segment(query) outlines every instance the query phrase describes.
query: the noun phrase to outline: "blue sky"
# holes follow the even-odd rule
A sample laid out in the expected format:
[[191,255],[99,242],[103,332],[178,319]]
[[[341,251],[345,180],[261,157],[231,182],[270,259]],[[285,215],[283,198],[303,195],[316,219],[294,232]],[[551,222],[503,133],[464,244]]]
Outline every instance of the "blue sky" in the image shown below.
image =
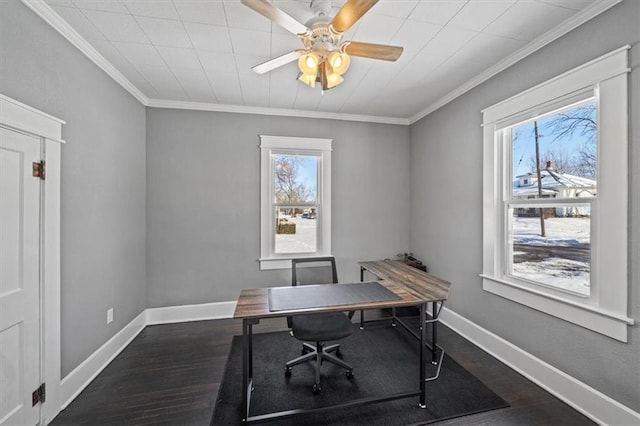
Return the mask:
[[[577,155],[577,151],[589,140],[577,130],[572,136],[556,140],[553,130],[549,125],[556,115],[551,115],[538,120],[538,124],[539,142],[540,160],[542,164],[549,158],[545,158],[544,153],[550,150],[557,152],[563,152],[568,156],[573,156]],[[513,143],[513,177],[532,172],[531,167],[532,163],[531,159],[535,157],[535,144],[534,121],[530,121],[513,127],[514,135],[518,135],[516,140]]]
[[299,179],[304,183],[304,185],[314,193],[315,193],[316,189],[317,175],[317,157],[313,156],[299,156],[301,162],[298,170],[299,175]]

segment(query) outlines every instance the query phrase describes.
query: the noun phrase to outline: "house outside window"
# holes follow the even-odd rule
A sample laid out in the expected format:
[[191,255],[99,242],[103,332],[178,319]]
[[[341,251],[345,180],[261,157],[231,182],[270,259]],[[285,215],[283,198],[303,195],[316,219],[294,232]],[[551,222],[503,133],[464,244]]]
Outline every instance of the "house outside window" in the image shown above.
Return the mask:
[[623,47],[483,110],[484,145],[483,288],[487,291],[620,340],[627,341],[627,329],[634,321],[628,317],[627,234],[627,132],[627,72],[627,47]]
[[261,255],[260,259],[261,269],[280,269],[290,267],[290,259],[296,257],[330,255],[331,251],[331,139],[285,137],[261,135]]

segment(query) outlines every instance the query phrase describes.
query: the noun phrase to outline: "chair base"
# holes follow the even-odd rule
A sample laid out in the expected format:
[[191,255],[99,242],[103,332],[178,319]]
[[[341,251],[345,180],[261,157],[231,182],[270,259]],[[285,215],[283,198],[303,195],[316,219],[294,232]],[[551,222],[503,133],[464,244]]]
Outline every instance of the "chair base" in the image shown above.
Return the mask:
[[[320,378],[320,372],[321,364],[326,361],[346,369],[346,376],[350,379],[354,377],[353,372],[353,367],[337,357],[340,356],[340,345],[336,344],[325,347],[321,342],[317,342],[315,347],[307,343],[303,343],[302,355],[301,356],[289,361],[285,365],[285,374],[288,378],[291,374],[291,367],[312,360],[316,360],[315,373],[315,382],[313,386],[313,391],[315,395],[321,392]],[[332,351],[337,354],[333,356]]]

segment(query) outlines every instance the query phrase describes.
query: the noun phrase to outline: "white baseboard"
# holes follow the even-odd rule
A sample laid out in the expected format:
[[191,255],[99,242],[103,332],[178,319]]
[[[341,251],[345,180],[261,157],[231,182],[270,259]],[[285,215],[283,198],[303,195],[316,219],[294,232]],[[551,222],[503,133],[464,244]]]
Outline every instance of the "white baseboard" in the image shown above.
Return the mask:
[[605,425],[640,425],[640,414],[541,360],[500,337],[472,322],[451,310],[443,307],[440,317],[442,323],[549,392],[597,423]]
[[82,363],[61,380],[61,410],[67,407],[77,396],[146,326],[146,313],[143,311],[121,330],[86,359]]
[[[607,425],[640,425],[640,414],[517,347],[509,342],[445,307],[440,314],[442,323],[577,410],[597,423]],[[61,392],[62,410],[130,343],[146,325],[217,319],[232,318],[236,302],[235,301],[147,309],[132,321],[62,380]]]
[[235,300],[228,302],[222,302],[190,305],[174,306],[158,308],[150,308],[146,310],[147,318],[146,325],[196,321],[218,319],[232,318],[236,304]]

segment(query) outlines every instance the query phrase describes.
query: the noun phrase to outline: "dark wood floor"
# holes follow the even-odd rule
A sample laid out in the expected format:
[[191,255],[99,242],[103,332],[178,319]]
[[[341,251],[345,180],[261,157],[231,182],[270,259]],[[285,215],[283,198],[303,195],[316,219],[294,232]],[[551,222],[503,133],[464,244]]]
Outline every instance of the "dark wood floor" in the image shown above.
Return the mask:
[[[197,322],[149,326],[145,328],[123,352],[62,412],[51,422],[53,426],[110,424],[131,425],[159,424],[172,425],[208,425],[210,420],[233,336],[241,333],[241,322],[234,320],[214,320]],[[588,425],[595,424],[587,418],[452,331],[442,325],[439,329],[439,342],[448,354],[512,405],[507,408],[446,421],[438,423],[444,425]],[[255,332],[282,330],[286,327],[284,319],[263,321],[255,328]]]

